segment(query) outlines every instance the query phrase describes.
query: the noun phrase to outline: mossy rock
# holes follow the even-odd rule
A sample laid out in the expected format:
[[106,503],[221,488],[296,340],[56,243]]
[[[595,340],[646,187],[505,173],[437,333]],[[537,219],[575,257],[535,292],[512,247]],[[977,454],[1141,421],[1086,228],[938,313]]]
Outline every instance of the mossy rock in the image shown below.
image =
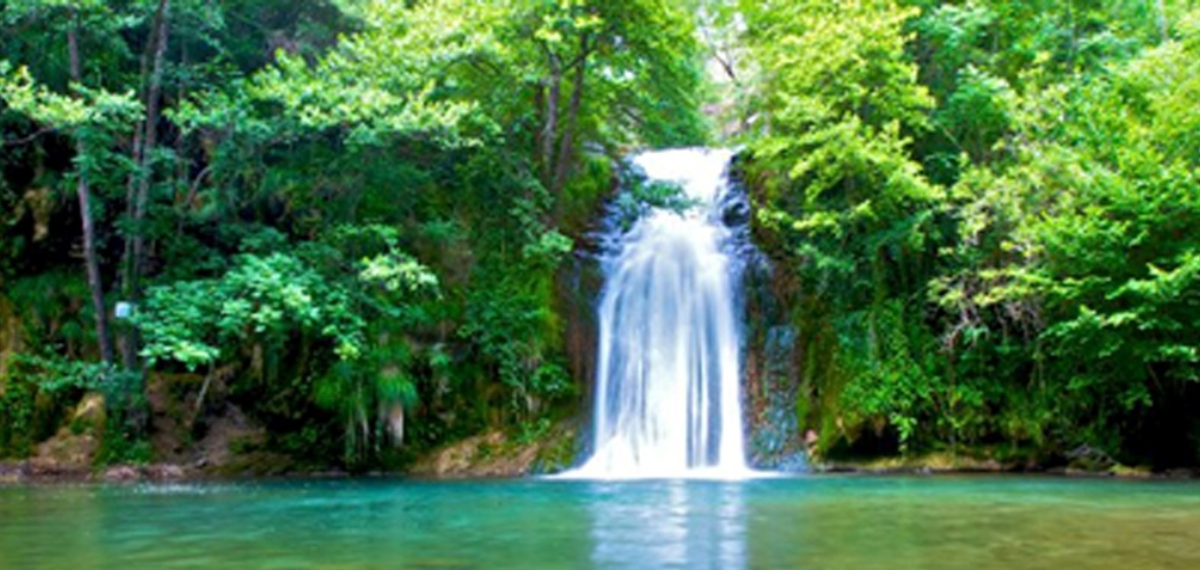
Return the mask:
[[988,473],[1005,471],[1009,467],[994,459],[944,452],[917,455],[909,455],[891,456],[854,460],[829,461],[819,464],[819,469],[827,471],[854,471],[874,473],[932,473],[975,472]]
[[1154,475],[1152,471],[1149,467],[1141,466],[1129,466],[1118,464],[1110,468],[1108,472],[1116,477],[1127,478],[1149,478]]
[[80,401],[72,415],[70,423],[70,431],[75,434],[91,433],[97,435],[103,434],[107,419],[107,409],[105,397],[97,392],[89,392]]
[[578,430],[573,422],[563,422],[550,431],[546,438],[539,446],[537,456],[531,472],[538,474],[549,474],[565,471],[574,465],[579,449]]
[[530,441],[525,441],[514,438],[502,430],[494,429],[445,446],[418,459],[408,470],[408,474],[419,477],[444,478],[515,477],[559,472],[571,466],[574,460],[577,432],[573,421],[563,421],[552,426],[538,437]]

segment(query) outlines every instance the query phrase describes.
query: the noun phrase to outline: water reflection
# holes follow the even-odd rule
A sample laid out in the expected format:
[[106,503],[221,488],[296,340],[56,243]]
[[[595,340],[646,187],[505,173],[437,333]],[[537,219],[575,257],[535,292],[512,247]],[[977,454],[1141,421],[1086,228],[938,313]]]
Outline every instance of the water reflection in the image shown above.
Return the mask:
[[661,567],[747,569],[746,542],[746,509],[742,484],[733,482],[703,482],[676,480],[634,483],[596,483],[590,493],[589,510],[591,515],[592,561],[595,568],[640,568]]
[[588,568],[855,569],[899,568],[997,570],[1013,568],[1200,569],[1200,483],[1010,478],[946,478],[808,477],[739,481],[528,481],[429,483],[376,481],[214,486],[166,490],[119,487],[0,487],[0,569],[35,568],[137,569],[144,568],[220,568],[320,570],[446,569],[475,570]]

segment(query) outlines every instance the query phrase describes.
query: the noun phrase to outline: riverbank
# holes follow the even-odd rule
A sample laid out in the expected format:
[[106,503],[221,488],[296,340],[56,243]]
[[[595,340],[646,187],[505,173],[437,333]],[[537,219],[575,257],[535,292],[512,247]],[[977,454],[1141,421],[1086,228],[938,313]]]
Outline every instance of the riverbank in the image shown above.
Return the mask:
[[921,474],[925,475],[998,474],[1002,473],[1034,475],[1049,475],[1086,478],[1105,477],[1129,479],[1191,479],[1200,478],[1200,467],[1183,467],[1157,471],[1141,466],[1128,466],[1117,463],[1107,464],[1084,464],[1077,462],[1062,464],[1048,464],[1025,461],[1001,461],[991,458],[982,458],[946,453],[934,453],[921,455],[814,461],[811,466],[814,473],[829,474],[847,473],[881,475],[898,475]]
[[[36,485],[114,483],[193,483],[243,481],[324,480],[391,477],[424,480],[510,480],[557,472],[562,469],[548,469],[537,461],[533,448],[513,448],[482,460],[463,461],[465,456],[482,443],[485,447],[495,440],[486,436],[478,436],[469,443],[459,444],[424,458],[411,469],[353,474],[343,470],[303,470],[234,473],[210,471],[182,465],[163,463],[144,465],[114,465],[99,469],[66,469],[29,460],[0,462],[0,485]],[[811,471],[794,475],[818,477],[846,475],[882,476],[933,476],[991,475],[1040,476],[1087,479],[1166,480],[1200,480],[1200,468],[1181,468],[1158,472],[1124,466],[1102,470],[1087,470],[1069,467],[1018,466],[989,462],[966,461],[954,464],[911,458],[887,458],[860,462],[826,462],[812,464]]]
[[[224,453],[200,455],[198,460],[185,463],[168,461],[145,464],[117,464],[96,468],[92,454],[94,446],[83,445],[74,437],[67,439],[75,444],[72,452],[64,452],[69,446],[57,439],[39,446],[39,455],[28,459],[0,461],[0,484],[168,482],[202,481],[347,478],[358,475],[341,469],[306,465],[279,454],[263,452],[235,453],[225,448]],[[367,472],[365,476],[400,476],[424,479],[466,479],[511,478],[558,472],[568,468],[576,454],[578,429],[574,420],[544,425],[536,432],[514,435],[501,430],[491,430],[424,453],[403,470]]]

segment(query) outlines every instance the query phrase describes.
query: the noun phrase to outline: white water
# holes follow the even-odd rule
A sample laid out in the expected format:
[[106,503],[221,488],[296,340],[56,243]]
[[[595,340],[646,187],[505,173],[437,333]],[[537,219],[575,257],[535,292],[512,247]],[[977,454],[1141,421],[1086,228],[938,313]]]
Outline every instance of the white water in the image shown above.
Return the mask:
[[617,248],[605,266],[606,282],[599,308],[600,329],[593,454],[586,464],[568,476],[609,478],[688,477],[738,478],[750,474],[746,467],[740,402],[739,361],[740,333],[735,306],[735,272],[725,248],[732,236],[721,219],[720,202],[727,189],[727,169],[733,153],[721,150],[683,149],[645,153],[633,160],[653,180],[677,182],[697,205],[683,213],[654,208],[618,237]]

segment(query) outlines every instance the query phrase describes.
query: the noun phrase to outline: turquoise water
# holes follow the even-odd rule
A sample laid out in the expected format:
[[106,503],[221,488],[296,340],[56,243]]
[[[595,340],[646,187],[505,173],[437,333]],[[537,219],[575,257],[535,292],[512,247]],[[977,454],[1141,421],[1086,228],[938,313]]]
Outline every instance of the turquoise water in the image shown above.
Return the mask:
[[736,482],[662,481],[617,483],[533,480],[482,482],[334,481],[244,484],[0,487],[0,569],[181,568],[308,569],[675,568],[767,569],[802,568],[1200,568],[1200,484],[1195,482],[1090,480],[1014,477],[892,477],[823,476]]

